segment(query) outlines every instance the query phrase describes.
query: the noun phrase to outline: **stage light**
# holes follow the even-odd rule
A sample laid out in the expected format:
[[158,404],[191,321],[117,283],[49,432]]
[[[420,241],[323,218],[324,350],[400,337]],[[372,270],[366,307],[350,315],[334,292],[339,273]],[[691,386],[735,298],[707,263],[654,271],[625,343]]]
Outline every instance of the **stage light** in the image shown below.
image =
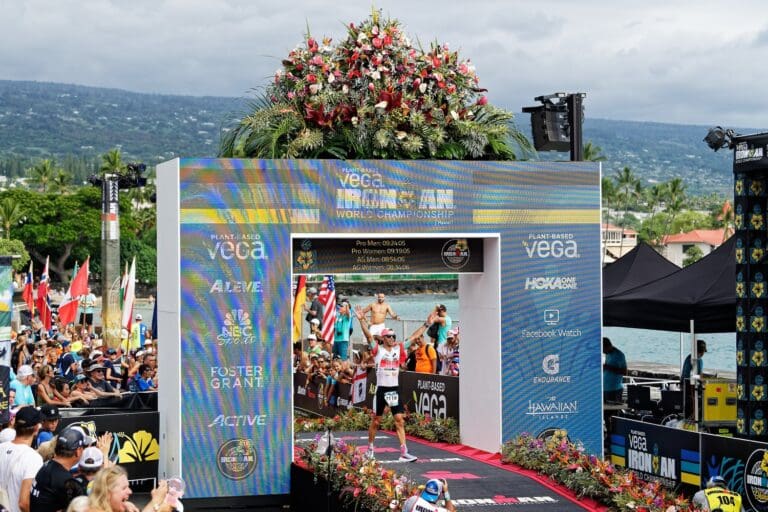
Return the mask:
[[582,126],[583,112],[582,101],[586,94],[582,93],[567,94],[562,92],[558,92],[548,95],[539,96],[533,99],[542,103],[542,105],[533,107],[526,107],[521,110],[525,113],[530,113],[534,148],[538,151],[571,151],[571,160],[577,161],[582,159]]
[[719,126],[710,129],[704,139],[703,139],[711,149],[715,151],[715,152],[724,147],[733,148],[733,137],[735,136],[735,132],[731,129],[724,129]]

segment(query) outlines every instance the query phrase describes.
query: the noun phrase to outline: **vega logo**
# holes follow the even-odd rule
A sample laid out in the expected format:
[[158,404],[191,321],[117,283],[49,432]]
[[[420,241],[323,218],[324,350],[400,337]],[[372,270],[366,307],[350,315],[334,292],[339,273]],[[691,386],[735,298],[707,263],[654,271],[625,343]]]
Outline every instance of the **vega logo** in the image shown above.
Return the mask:
[[251,235],[211,235],[213,245],[207,245],[206,248],[210,259],[215,260],[218,258],[228,261],[233,260],[264,260],[269,258],[266,252],[266,247],[259,234],[253,234]]
[[562,234],[536,233],[530,233],[528,239],[521,242],[529,259],[537,258],[540,259],[572,259],[579,258],[578,244],[571,233]]

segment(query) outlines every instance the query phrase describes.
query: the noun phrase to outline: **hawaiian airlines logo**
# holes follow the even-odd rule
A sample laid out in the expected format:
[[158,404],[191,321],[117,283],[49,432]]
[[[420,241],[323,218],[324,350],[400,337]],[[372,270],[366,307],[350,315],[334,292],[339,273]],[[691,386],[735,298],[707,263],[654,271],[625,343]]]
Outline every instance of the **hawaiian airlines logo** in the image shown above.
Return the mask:
[[541,291],[560,290],[574,290],[578,289],[577,278],[574,276],[570,276],[548,277],[539,276],[535,277],[527,277],[525,283],[525,290]]
[[555,396],[551,396],[544,400],[539,401],[529,400],[529,405],[525,414],[543,419],[562,419],[568,416],[578,413],[578,400],[562,401]]
[[221,332],[217,337],[218,345],[245,345],[255,343],[250,315],[247,311],[240,309],[236,309],[226,313]]
[[578,251],[578,244],[571,233],[529,233],[527,240],[523,240],[522,243],[527,255],[531,259],[535,258],[542,259],[572,259],[581,257]]
[[259,234],[211,234],[211,243],[206,245],[207,252],[211,260],[222,259],[226,261],[235,260],[264,260],[269,258],[266,252],[266,247]]

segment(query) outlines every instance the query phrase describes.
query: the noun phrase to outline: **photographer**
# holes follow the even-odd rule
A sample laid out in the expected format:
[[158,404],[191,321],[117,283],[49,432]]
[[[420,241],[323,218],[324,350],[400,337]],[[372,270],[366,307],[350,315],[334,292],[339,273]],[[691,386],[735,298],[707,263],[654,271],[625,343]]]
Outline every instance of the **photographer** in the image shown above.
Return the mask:
[[[420,494],[412,496],[406,501],[403,507],[403,512],[425,511],[440,512],[455,512],[456,510],[448,490],[448,484],[446,480],[442,479],[429,479],[425,485],[423,490]],[[444,506],[439,506],[438,502],[442,496],[444,500]]]

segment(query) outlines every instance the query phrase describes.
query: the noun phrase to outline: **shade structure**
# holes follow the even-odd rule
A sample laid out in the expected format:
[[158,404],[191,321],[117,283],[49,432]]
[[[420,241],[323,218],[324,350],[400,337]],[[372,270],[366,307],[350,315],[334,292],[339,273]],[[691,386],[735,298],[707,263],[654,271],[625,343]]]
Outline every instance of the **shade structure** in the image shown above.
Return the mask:
[[735,332],[736,303],[735,238],[732,237],[698,262],[666,276],[622,293],[603,298],[603,325],[612,326],[686,332],[691,330],[690,323],[693,319],[696,333]]
[[641,242],[632,250],[614,262],[606,266],[603,270],[603,298],[610,298],[630,291],[641,286],[667,276],[679,270],[679,267],[665,258],[647,244]]

